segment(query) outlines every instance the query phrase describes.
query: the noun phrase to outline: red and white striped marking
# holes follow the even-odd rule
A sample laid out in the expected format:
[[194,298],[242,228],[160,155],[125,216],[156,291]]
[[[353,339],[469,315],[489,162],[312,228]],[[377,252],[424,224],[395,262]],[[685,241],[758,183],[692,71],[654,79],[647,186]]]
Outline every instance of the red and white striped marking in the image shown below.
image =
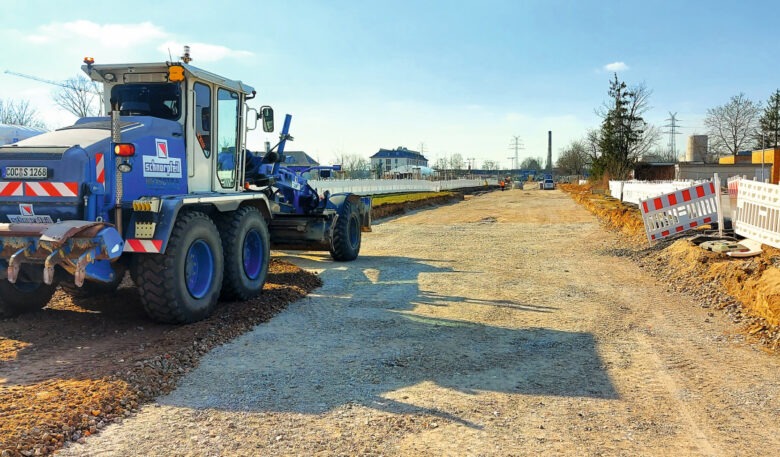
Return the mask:
[[163,240],[149,240],[133,239],[129,239],[125,241],[123,252],[150,253],[158,253],[162,251]]
[[22,182],[0,182],[0,196],[23,196],[23,189]]
[[640,201],[640,205],[647,235],[650,241],[657,240],[714,222],[718,217],[717,194],[714,182],[708,182]]
[[738,175],[737,177],[729,178],[727,183],[728,189],[728,194],[730,198],[737,198],[738,194],[740,177]]
[[103,153],[96,153],[96,170],[97,182],[105,186],[105,162]]
[[78,183],[74,182],[24,182],[24,196],[47,197],[78,197]]

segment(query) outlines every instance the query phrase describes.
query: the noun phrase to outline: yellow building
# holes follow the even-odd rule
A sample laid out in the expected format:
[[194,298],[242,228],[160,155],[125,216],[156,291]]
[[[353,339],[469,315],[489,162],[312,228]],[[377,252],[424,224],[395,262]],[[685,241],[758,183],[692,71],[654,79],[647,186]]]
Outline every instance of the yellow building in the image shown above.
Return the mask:
[[780,163],[780,148],[768,148],[761,150],[756,150],[752,151],[751,155],[740,155],[723,157],[719,159],[719,164],[729,165],[749,163],[755,165],[759,168],[762,164],[765,170],[765,174],[770,183],[777,184],[780,180],[780,166],[775,168],[774,163]]

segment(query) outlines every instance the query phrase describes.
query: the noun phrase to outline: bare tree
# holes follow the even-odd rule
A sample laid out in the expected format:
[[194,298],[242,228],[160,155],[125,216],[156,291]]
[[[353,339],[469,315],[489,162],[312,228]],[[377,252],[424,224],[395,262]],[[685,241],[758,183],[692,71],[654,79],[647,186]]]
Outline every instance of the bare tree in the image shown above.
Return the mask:
[[357,154],[345,154],[344,153],[337,155],[336,160],[341,165],[341,169],[346,178],[367,178],[370,174],[370,162],[364,157]]
[[756,129],[761,111],[760,104],[748,99],[743,92],[736,96],[732,96],[727,104],[708,109],[704,123],[708,130],[710,149],[718,156],[734,154],[749,146],[752,135]]
[[80,118],[85,117],[97,116],[100,112],[99,105],[101,98],[92,81],[84,76],[78,74],[77,76],[66,80],[61,87],[55,90],[54,95],[54,102],[60,107]]
[[464,161],[462,155],[458,153],[454,153],[450,158],[450,168],[454,170],[458,171],[464,168]]
[[587,148],[585,142],[581,140],[576,140],[572,142],[562,150],[556,163],[556,167],[564,174],[573,175],[583,175],[589,162],[589,158]]
[[648,162],[676,163],[678,162],[678,159],[674,152],[670,149],[657,147],[650,152],[643,155],[643,161]]
[[647,123],[646,122],[644,133],[640,139],[630,147],[632,156],[639,159],[651,154],[651,152],[656,146],[661,137],[661,131],[657,126]]
[[492,160],[484,160],[482,167],[483,170],[490,171],[498,170],[498,164],[496,161]]
[[38,118],[38,114],[36,110],[30,106],[29,101],[25,100],[4,100],[0,99],[0,123],[40,128],[46,128],[45,123]]
[[531,170],[540,171],[543,169],[542,165],[543,161],[541,157],[536,158],[526,158],[520,163],[520,168],[526,170]]
[[449,167],[449,161],[446,156],[445,157],[441,157],[436,160],[433,167],[435,169],[441,171],[447,170]]

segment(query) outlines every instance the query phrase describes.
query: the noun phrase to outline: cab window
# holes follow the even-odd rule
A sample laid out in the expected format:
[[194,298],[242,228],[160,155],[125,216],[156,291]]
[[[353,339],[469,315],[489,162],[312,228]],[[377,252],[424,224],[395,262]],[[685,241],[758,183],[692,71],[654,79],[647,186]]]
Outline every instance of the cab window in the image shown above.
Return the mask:
[[230,188],[234,187],[237,178],[236,173],[238,146],[238,132],[239,98],[237,93],[220,88],[217,95],[218,137],[217,149],[218,153],[217,174],[218,179],[222,187],[226,188]]
[[114,86],[111,92],[112,105],[118,106],[121,115],[151,116],[171,120],[178,120],[181,115],[181,91],[179,83],[133,83]]
[[211,88],[201,83],[195,83],[193,87],[195,94],[195,129],[197,142],[202,151],[203,155],[208,159],[211,155],[212,148],[211,143]]

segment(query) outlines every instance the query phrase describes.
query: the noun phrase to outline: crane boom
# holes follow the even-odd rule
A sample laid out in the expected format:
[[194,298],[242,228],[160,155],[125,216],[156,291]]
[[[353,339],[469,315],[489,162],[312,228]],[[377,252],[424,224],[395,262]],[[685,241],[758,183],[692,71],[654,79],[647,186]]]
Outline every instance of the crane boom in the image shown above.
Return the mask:
[[[5,70],[4,73],[13,75],[53,85],[69,89],[74,89],[73,85],[68,84],[63,82],[59,82],[38,77],[30,75],[9,70]],[[99,91],[95,90],[87,90],[87,92],[100,96],[102,95]]]

